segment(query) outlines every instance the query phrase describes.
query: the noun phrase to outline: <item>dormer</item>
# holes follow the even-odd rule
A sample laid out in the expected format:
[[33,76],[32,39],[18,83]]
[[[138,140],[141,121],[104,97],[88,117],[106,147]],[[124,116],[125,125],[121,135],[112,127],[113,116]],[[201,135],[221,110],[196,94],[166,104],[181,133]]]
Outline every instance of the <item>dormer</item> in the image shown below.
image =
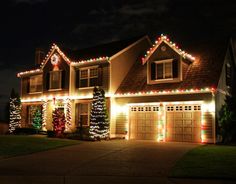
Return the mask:
[[180,82],[185,79],[184,78],[184,74],[189,66],[194,60],[195,58],[178,48],[175,43],[172,43],[166,36],[162,35],[161,36],[155,43],[152,48],[147,51],[147,53],[143,59],[142,57],[142,63],[147,65],[147,84],[173,83]]

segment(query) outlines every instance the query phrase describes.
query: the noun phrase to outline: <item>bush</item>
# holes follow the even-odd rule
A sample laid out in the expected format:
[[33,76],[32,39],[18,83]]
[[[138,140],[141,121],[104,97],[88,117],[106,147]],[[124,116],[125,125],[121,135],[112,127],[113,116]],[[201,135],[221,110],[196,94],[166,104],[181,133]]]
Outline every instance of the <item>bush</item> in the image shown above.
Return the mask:
[[56,135],[54,131],[50,130],[48,130],[47,133],[47,137],[55,137]]
[[39,133],[37,132],[39,131],[33,128],[16,128],[13,133],[13,134],[20,135],[31,135]]

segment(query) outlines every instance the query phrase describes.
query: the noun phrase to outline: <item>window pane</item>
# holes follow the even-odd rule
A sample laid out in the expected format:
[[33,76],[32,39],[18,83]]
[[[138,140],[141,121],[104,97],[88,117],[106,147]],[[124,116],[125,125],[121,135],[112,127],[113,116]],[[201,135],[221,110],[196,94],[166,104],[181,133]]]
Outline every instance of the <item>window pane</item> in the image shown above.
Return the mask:
[[38,92],[42,91],[42,75],[36,75],[38,76],[34,76],[30,77],[30,92]]
[[88,79],[81,79],[80,82],[80,87],[88,87]]
[[98,78],[90,78],[90,87],[94,86],[98,86]]
[[82,78],[88,78],[88,70],[81,70],[80,73],[81,71],[80,76]]
[[165,64],[165,78],[172,78],[172,63],[170,62],[166,63]]
[[60,89],[61,87],[61,79],[60,81],[61,77],[61,71],[53,71],[55,72],[51,72],[50,75],[50,89]]
[[157,72],[156,71],[157,77],[155,78],[159,79],[163,79],[163,63],[159,64],[156,64],[156,70]]
[[90,69],[90,77],[97,77],[98,75],[98,69],[96,68],[92,69]]
[[89,104],[80,104],[79,113],[80,120],[79,120],[82,125],[82,126],[86,126],[89,125],[88,119],[89,121],[89,115],[88,108]]
[[82,126],[87,126],[88,124],[88,115],[80,115],[80,119]]

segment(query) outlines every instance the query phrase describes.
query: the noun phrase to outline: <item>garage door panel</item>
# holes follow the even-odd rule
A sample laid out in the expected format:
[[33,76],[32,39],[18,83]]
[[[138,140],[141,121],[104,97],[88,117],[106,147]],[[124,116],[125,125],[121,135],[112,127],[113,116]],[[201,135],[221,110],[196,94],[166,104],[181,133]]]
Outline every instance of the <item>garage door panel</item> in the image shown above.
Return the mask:
[[193,120],[184,120],[183,123],[184,123],[183,126],[185,126],[190,127],[188,126],[192,127],[193,125]]
[[175,112],[174,117],[176,119],[182,119],[183,117],[183,113],[181,112]]
[[[175,106],[175,104],[172,109],[174,109],[174,111],[167,111],[166,114],[166,122],[167,132],[166,136],[168,141],[177,141],[196,142],[200,142],[201,140],[201,110],[193,107],[195,105],[187,105],[185,108],[185,105],[179,105]],[[167,110],[172,108],[168,107]],[[179,108],[182,106],[184,108]]]

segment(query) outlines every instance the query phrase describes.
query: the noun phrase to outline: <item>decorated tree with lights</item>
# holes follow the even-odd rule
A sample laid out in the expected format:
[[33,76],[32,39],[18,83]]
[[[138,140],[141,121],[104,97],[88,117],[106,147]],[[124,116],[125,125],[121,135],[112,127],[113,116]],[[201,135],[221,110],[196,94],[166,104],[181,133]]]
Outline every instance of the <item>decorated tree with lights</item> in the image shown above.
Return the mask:
[[13,133],[13,132],[16,128],[20,127],[21,121],[21,103],[20,98],[18,94],[19,93],[16,93],[14,89],[12,89],[10,97],[10,101],[9,114],[10,118],[9,116],[9,132],[12,133]]
[[89,131],[90,137],[91,139],[96,140],[107,139],[109,136],[109,122],[108,117],[106,104],[105,97],[105,91],[101,89],[96,87],[94,88],[92,105],[90,117],[90,127]]
[[40,109],[38,108],[37,108],[34,114],[33,120],[32,124],[35,129],[40,130],[42,127],[42,114]]
[[53,126],[53,130],[55,133],[57,137],[61,136],[65,129],[65,122],[66,124],[65,116],[63,111],[59,111],[61,110],[57,108],[53,111],[53,123],[52,121]]

